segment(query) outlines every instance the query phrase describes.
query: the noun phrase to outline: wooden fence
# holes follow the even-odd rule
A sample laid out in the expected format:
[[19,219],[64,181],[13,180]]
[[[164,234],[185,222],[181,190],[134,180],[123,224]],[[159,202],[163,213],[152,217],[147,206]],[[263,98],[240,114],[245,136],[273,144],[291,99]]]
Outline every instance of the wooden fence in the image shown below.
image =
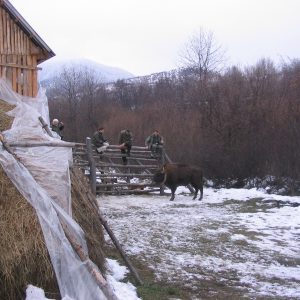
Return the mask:
[[[130,152],[130,156],[122,153],[117,145],[111,145],[100,155],[92,144],[90,138],[86,138],[86,144],[76,144],[73,150],[73,157],[74,165],[82,169],[89,178],[93,194],[143,194],[155,192],[163,193],[163,188],[158,185],[153,183],[152,179],[154,172],[162,166],[166,162],[170,162],[170,159],[162,147],[161,154],[152,157],[151,152],[148,148],[145,147],[133,146]],[[127,157],[127,165],[123,164],[122,157]]]

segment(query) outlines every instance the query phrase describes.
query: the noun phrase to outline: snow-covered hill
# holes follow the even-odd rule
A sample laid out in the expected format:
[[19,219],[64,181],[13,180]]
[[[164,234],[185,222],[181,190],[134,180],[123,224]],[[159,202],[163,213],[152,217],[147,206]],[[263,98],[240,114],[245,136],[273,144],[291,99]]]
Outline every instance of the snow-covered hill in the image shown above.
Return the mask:
[[118,79],[124,79],[134,77],[133,74],[125,70],[118,68],[104,65],[91,60],[82,58],[83,59],[66,59],[55,57],[39,65],[43,69],[39,71],[39,81],[44,82],[49,81],[60,74],[64,69],[70,69],[70,68],[91,70],[95,75],[98,78],[102,81],[106,82],[110,82],[114,81]]

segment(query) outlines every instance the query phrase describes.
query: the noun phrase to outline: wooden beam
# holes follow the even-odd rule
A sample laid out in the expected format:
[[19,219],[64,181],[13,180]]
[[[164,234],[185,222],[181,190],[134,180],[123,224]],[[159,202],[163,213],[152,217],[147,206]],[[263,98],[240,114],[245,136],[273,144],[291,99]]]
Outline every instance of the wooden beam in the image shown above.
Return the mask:
[[86,139],[87,151],[88,160],[90,168],[90,182],[92,191],[95,196],[96,193],[96,171],[95,162],[93,158],[92,151],[92,147],[91,138],[87,137]]
[[17,68],[25,69],[34,70],[42,70],[42,68],[38,67],[36,67],[24,65],[13,63],[0,63],[0,66],[8,67]]
[[102,163],[104,164],[97,163],[96,165],[97,167],[101,167],[124,168],[130,168],[143,169],[147,168],[148,169],[158,169],[158,166],[156,165],[146,165],[148,166],[142,165],[128,165],[118,164],[114,164]]
[[96,187],[132,187],[141,188],[148,187],[157,186],[160,184],[148,183],[128,183],[122,182],[124,183],[98,183],[97,182]]
[[62,227],[64,231],[66,237],[70,243],[72,247],[77,254],[80,259],[84,264],[104,294],[108,299],[115,300],[119,300],[119,299],[109,285],[99,270],[95,265],[90,259],[88,255],[85,252],[82,246],[77,241],[75,237],[71,233],[71,232],[61,219],[60,219]]
[[52,142],[11,142],[9,145],[9,146],[14,147],[25,147],[23,148],[30,147],[67,147],[75,147],[75,143],[65,142],[58,143]]
[[150,178],[154,175],[152,174],[139,174],[131,173],[127,174],[121,173],[109,173],[107,174],[97,174],[97,177],[102,178],[107,178],[124,177],[128,177],[145,178]]
[[[119,195],[124,194],[147,194],[155,192],[159,192],[160,191],[159,188],[154,189],[154,188],[150,189],[143,190],[137,189],[135,190],[131,189],[113,190],[99,190],[98,193],[101,194]],[[169,193],[167,194],[163,194],[166,195],[172,195]]]
[[[146,147],[136,146],[132,146],[131,151],[134,150],[148,150],[148,148]],[[119,149],[120,151],[119,145],[111,145],[107,148],[110,149]]]
[[76,185],[78,188],[78,192],[82,195],[83,199],[87,199],[94,208],[97,213],[101,223],[110,237],[115,246],[119,252],[125,263],[138,284],[143,284],[143,283],[137,272],[126,255],[124,251],[118,241],[113,232],[110,228],[106,220],[101,213],[99,207],[96,202],[95,195],[92,194],[90,190],[87,189],[76,175],[75,170],[71,170],[71,174],[72,176],[76,181]]
[[48,124],[44,121],[44,120],[41,116],[38,118],[42,125],[43,129],[45,129],[45,130],[50,137],[53,137],[53,135],[49,128]]

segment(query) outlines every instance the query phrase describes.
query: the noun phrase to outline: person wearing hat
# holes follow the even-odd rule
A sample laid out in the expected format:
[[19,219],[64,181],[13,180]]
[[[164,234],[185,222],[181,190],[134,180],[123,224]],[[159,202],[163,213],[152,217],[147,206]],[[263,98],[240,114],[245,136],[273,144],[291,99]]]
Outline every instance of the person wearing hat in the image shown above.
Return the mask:
[[104,131],[104,127],[99,127],[97,131],[93,134],[92,142],[96,148],[97,153],[101,154],[106,150],[109,145],[108,141],[104,137],[103,135]]
[[119,148],[121,149],[122,159],[124,165],[127,165],[127,156],[130,156],[131,147],[132,147],[133,136],[131,132],[127,129],[120,131],[119,140]]
[[52,122],[51,130],[56,133],[56,134],[55,138],[56,137],[60,138],[61,140],[63,139],[63,135],[62,132],[64,128],[64,123],[60,121],[57,119],[53,119]]

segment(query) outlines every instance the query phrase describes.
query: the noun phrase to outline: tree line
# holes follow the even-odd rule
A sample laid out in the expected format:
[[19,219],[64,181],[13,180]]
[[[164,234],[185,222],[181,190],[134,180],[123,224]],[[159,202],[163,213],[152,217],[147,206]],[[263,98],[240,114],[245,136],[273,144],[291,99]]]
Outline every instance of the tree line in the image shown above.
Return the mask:
[[118,81],[108,86],[104,83],[99,82],[91,71],[70,69],[64,71],[48,89],[50,116],[63,120],[66,125],[65,138],[71,141],[83,142],[87,136],[91,136],[98,126],[104,126],[106,135],[111,144],[116,144],[120,130],[127,128],[134,133],[134,144],[143,146],[145,138],[157,128],[166,140],[166,150],[174,161],[190,163],[202,166],[208,176],[219,178],[242,178],[267,175],[284,176],[299,178],[300,144],[300,61],[296,60],[277,66],[270,60],[262,59],[255,65],[241,69],[237,65],[222,72],[212,72],[201,78],[192,69],[181,69],[177,74],[165,75],[152,83],[145,80],[134,82]]
[[105,134],[112,145],[117,143],[120,130],[127,128],[134,133],[134,144],[143,145],[146,137],[156,129],[160,131],[166,142],[166,151],[174,161],[198,165],[203,168],[207,177],[243,179],[271,175],[278,177],[288,177],[295,181],[300,179],[300,61],[296,59],[287,61],[276,65],[269,59],[261,59],[255,65],[246,67],[233,66],[224,68],[225,53],[215,40],[213,34],[200,29],[191,39],[181,53],[181,67],[170,72],[165,72],[132,80],[120,80],[108,85],[99,81],[92,70],[67,68],[49,85],[47,91],[49,102],[50,116],[63,120],[66,125],[64,136],[67,140],[82,142],[100,126],[105,126]]

